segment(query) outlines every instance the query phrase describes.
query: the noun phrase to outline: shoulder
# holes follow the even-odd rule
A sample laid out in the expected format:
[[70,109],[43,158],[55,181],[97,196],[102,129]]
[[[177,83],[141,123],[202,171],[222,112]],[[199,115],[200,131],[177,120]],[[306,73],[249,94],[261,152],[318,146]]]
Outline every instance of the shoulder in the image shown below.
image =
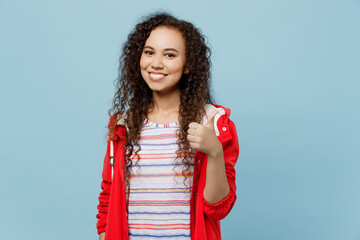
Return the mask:
[[116,113],[111,116],[110,117],[108,126],[109,128],[112,127],[114,128],[115,127],[125,126],[126,124],[127,115],[126,112],[118,112],[120,113]]
[[110,116],[108,126],[108,128],[113,128],[117,126],[118,125],[125,125],[126,113],[127,112],[123,113],[125,112],[118,112],[120,113],[116,113]]
[[117,114],[117,119],[116,117],[117,121],[117,125],[123,125],[125,126],[126,124],[125,119],[127,119],[127,112],[125,111],[126,112],[121,112]]
[[205,116],[203,116],[202,124],[207,124],[208,120],[208,116],[214,111],[218,111],[218,113],[215,117],[215,120],[217,120],[220,118],[222,118],[228,120],[230,116],[231,112],[232,111],[228,108],[221,105],[215,104],[207,104],[204,106],[205,112]]
[[108,125],[109,133],[110,140],[115,140],[119,137],[123,136],[125,131],[128,130],[125,123],[126,116],[127,115],[122,112],[118,113],[116,113],[110,116]]

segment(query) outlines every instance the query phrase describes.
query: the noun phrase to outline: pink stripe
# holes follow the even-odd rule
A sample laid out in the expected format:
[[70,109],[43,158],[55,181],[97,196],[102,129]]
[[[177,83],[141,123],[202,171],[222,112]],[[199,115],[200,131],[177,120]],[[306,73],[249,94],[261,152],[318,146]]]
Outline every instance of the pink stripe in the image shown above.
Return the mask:
[[145,224],[137,223],[139,224],[133,223],[128,225],[140,225],[155,226],[167,226],[182,225],[189,225],[190,227],[190,224],[178,224],[180,223],[176,224]]
[[[168,158],[172,157],[170,156],[174,156],[174,157],[178,155],[175,153],[171,153],[157,154],[141,154],[140,152],[139,156],[142,158],[141,156],[146,155],[164,155],[168,154],[169,155]],[[130,156],[134,157],[137,155],[134,154]],[[194,155],[191,157],[195,157],[195,154],[191,154]],[[166,158],[168,157],[163,157]],[[146,159],[148,159],[147,157]]]
[[[147,157],[149,158],[142,157],[140,156],[141,159],[166,159],[170,157],[155,157],[151,158]],[[136,159],[138,158],[134,158],[132,159]]]
[[170,204],[172,205],[168,204],[129,204],[129,206],[170,206],[168,207],[173,206],[188,206],[191,204]]
[[[166,139],[168,139],[179,138],[176,136],[172,137],[161,137],[163,138],[156,137],[158,138],[152,137],[147,137],[145,140],[145,141],[150,140]],[[140,139],[144,139],[142,136]]]
[[143,135],[140,137],[149,137],[164,136],[178,136],[178,134],[159,134],[157,135],[151,134],[147,135]]
[[141,228],[129,227],[129,229],[141,229],[156,230],[168,230],[183,229],[190,229],[190,227],[186,228],[170,228],[166,229],[165,227],[165,229],[161,228]]
[[131,201],[131,200],[128,202],[179,202],[181,201],[186,202],[190,202],[190,200],[185,201],[183,200],[146,200],[140,201],[142,200],[137,200]]
[[[155,177],[170,176],[184,176],[181,174],[153,174],[145,175],[139,174],[141,175],[133,175],[130,177]],[[184,175],[190,176],[190,174],[186,174]]]

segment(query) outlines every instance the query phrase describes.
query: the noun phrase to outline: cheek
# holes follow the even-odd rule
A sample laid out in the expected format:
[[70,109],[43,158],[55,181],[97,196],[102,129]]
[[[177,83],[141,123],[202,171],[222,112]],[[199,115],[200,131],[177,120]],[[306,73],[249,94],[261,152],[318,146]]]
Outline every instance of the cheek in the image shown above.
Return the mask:
[[147,59],[143,57],[141,57],[140,60],[139,65],[140,63],[140,68],[143,69],[145,69],[147,67],[148,63]]
[[146,79],[146,74],[147,74],[146,70],[147,66],[146,62],[144,58],[141,58],[139,64],[140,69],[139,70],[141,75],[144,80]]
[[171,67],[172,71],[175,72],[182,73],[184,67],[184,63],[181,61],[177,62],[173,62],[170,67]]

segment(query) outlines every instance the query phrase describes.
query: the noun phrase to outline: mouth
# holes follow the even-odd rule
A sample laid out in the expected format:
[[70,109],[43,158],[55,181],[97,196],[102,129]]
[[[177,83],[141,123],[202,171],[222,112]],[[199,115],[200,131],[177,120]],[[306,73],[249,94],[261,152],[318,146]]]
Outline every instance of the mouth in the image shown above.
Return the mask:
[[154,81],[159,81],[166,77],[168,74],[159,73],[155,72],[149,72],[150,79]]

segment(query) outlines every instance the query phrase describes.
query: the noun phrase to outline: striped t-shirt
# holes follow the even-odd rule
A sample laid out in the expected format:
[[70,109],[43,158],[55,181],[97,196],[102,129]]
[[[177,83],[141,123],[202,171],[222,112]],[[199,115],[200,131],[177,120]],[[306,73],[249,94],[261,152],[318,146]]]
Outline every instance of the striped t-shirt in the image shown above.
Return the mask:
[[[129,203],[128,212],[129,236],[131,240],[140,239],[160,239],[167,240],[171,239],[182,240],[190,240],[190,198],[191,196],[194,153],[191,164],[187,181],[185,182],[188,187],[184,186],[182,171],[183,165],[180,159],[176,159],[176,151],[178,148],[177,142],[179,125],[178,121],[167,124],[159,124],[153,123],[146,119],[145,124],[140,133],[140,139],[139,144],[142,148],[138,153],[140,157],[138,164],[140,169],[135,164],[135,145],[132,158],[133,162],[131,171]],[[176,165],[174,160],[181,163],[181,165]],[[191,149],[192,153],[195,149]]]

